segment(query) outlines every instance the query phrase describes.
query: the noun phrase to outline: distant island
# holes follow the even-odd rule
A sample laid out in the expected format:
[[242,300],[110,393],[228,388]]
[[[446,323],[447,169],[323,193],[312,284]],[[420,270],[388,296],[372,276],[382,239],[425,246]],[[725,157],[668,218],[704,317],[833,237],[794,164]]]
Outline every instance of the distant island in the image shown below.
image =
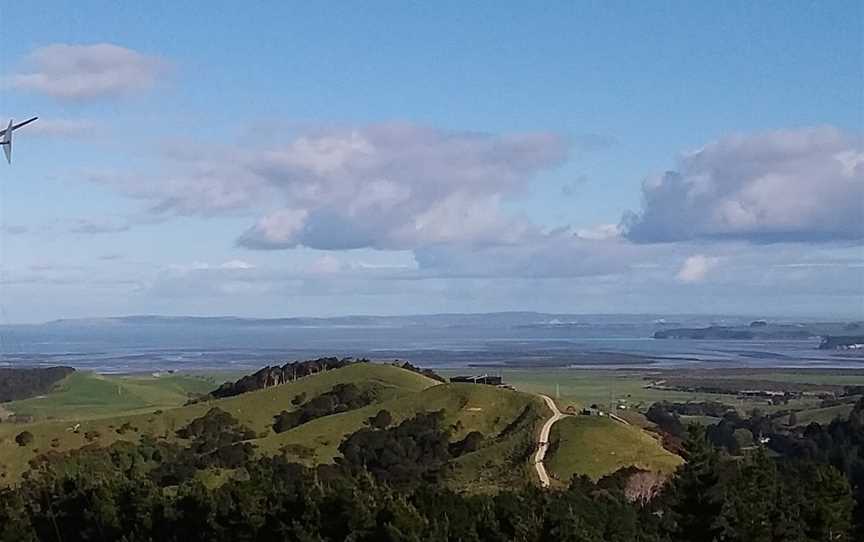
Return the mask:
[[756,339],[775,340],[806,339],[822,335],[816,330],[798,325],[783,325],[771,324],[758,319],[747,326],[712,326],[697,328],[675,328],[656,331],[653,336],[656,339],[724,340],[751,340]]
[[824,350],[860,350],[864,351],[864,335],[857,336],[824,336],[819,346],[819,349]]

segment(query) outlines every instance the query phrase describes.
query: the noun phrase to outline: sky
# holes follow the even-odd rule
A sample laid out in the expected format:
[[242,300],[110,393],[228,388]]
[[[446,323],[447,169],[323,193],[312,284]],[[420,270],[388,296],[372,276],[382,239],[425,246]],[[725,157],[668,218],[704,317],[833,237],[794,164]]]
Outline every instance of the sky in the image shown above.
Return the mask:
[[447,2],[115,2],[0,2],[0,122],[38,115],[41,119],[15,133],[12,165],[0,164],[0,304],[6,323],[127,314],[270,316],[466,312],[521,310],[573,313],[707,313],[842,319],[864,318],[864,6],[859,2]]

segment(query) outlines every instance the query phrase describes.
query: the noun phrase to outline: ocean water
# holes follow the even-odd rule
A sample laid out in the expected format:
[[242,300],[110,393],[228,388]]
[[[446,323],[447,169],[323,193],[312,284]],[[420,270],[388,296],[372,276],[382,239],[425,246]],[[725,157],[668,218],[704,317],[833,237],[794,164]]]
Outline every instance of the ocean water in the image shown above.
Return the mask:
[[578,325],[538,326],[504,321],[481,325],[456,322],[412,323],[404,325],[282,325],[278,323],[212,322],[127,323],[99,322],[0,327],[0,364],[7,366],[37,366],[64,365],[107,373],[129,373],[163,371],[248,371],[270,364],[322,356],[350,356],[386,360],[406,360],[429,367],[504,366],[519,367],[690,367],[695,366],[768,368],[773,367],[864,368],[864,357],[818,349],[819,339],[757,341],[652,339],[660,324],[652,321],[614,321],[607,318]]

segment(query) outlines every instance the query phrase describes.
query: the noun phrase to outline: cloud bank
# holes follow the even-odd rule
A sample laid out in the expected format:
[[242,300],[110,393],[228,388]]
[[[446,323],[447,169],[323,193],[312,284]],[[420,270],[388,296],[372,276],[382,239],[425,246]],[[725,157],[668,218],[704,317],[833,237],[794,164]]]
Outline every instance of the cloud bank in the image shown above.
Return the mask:
[[643,209],[637,213],[628,213],[623,217],[622,226],[628,239],[641,243],[701,240],[736,239],[756,242],[864,240],[864,147],[861,140],[832,127],[815,127],[726,137],[682,157],[678,169],[643,182]]
[[324,129],[299,135],[283,143],[261,148],[237,150],[181,147],[172,151],[168,170],[154,178],[102,175],[94,179],[120,187],[130,195],[150,201],[153,213],[207,216],[242,212],[256,217],[253,224],[236,240],[240,246],[253,249],[287,249],[301,246],[330,250],[365,248],[400,250],[453,242],[483,244],[513,243],[536,234],[537,229],[525,219],[502,212],[503,199],[523,191],[538,172],[559,165],[567,155],[569,145],[562,137],[548,133],[508,134],[500,135],[442,130],[405,123]]
[[[170,268],[141,281],[142,291],[166,299],[193,294],[198,297],[234,295],[247,300],[259,296],[375,296],[376,302],[399,293],[427,301],[448,295],[461,311],[473,294],[491,303],[501,296],[531,305],[541,290],[549,303],[602,303],[609,295],[648,307],[703,294],[717,300],[716,310],[732,299],[770,299],[790,294],[803,309],[826,296],[845,308],[860,298],[861,276],[860,239],[862,165],[860,141],[833,128],[811,128],[723,138],[681,158],[678,171],[644,183],[645,207],[619,224],[599,224],[592,227],[544,226],[518,214],[508,203],[527,192],[534,177],[565,160],[574,143],[554,134],[489,134],[441,130],[409,123],[303,129],[281,141],[247,142],[238,147],[169,142],[158,170],[148,174],[101,174],[93,178],[144,202],[147,218],[159,223],[176,216],[215,217],[248,220],[247,230],[238,229],[233,241],[242,248],[273,251],[305,247],[325,251],[315,263],[302,268],[215,264]],[[366,266],[350,260],[381,253],[406,265]],[[76,231],[112,231],[126,226],[120,220],[103,223],[78,223]],[[287,260],[302,259],[314,253],[302,248]],[[266,262],[269,255],[248,256]]]

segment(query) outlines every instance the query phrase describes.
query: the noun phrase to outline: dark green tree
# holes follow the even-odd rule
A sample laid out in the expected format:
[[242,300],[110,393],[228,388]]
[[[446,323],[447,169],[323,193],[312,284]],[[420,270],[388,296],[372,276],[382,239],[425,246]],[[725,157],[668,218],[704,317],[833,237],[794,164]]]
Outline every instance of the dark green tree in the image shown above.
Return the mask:
[[688,429],[688,438],[684,443],[684,458],[686,462],[678,471],[669,488],[672,536],[682,542],[704,542],[714,540],[722,531],[717,523],[723,506],[723,495],[720,480],[718,451],[708,442],[705,427],[694,423]]
[[768,457],[763,449],[759,449],[734,467],[724,488],[725,495],[718,524],[721,539],[725,541],[748,542],[773,542],[774,522],[777,517],[777,498],[781,490],[776,467],[773,461]]

